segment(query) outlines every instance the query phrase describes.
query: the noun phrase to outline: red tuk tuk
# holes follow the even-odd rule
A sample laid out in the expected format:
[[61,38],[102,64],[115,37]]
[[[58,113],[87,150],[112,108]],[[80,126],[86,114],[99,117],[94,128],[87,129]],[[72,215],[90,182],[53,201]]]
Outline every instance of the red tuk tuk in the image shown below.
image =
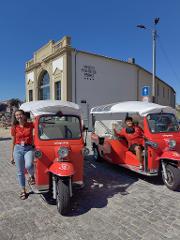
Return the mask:
[[84,152],[85,148],[82,129],[83,129],[80,109],[78,105],[74,103],[56,100],[55,101],[47,100],[42,100],[40,101],[28,102],[21,105],[20,109],[30,113],[34,123],[34,134],[35,156],[34,162],[35,168],[35,187],[39,193],[51,192],[53,199],[56,199],[57,207],[60,214],[66,214],[69,208],[70,202],[70,198],[72,195],[72,188],[74,184],[81,186],[83,185],[83,170]]
[[[129,101],[127,102],[123,102],[94,107],[91,110],[93,126],[93,131],[91,137],[92,146],[95,160],[103,159],[114,164],[116,164],[132,170],[141,174],[149,176],[155,176],[161,173],[164,182],[167,187],[172,190],[177,190],[180,186],[180,129],[175,114],[175,110],[170,107],[160,105],[152,103],[136,101]],[[120,131],[124,124],[124,118],[131,115],[135,122],[134,124],[138,124],[144,130],[144,138],[143,143],[144,147],[143,156],[143,171],[139,171],[139,162],[135,154],[129,151],[126,139],[118,138],[114,133],[113,127]]]

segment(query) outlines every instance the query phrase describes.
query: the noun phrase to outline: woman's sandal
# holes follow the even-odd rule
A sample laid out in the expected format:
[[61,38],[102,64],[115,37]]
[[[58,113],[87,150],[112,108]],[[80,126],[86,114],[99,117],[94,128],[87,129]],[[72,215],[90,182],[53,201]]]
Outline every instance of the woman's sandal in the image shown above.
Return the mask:
[[27,197],[28,196],[26,192],[21,192],[20,194],[20,198],[21,200],[25,200]]
[[31,185],[35,185],[35,178],[31,176],[28,180],[28,183]]

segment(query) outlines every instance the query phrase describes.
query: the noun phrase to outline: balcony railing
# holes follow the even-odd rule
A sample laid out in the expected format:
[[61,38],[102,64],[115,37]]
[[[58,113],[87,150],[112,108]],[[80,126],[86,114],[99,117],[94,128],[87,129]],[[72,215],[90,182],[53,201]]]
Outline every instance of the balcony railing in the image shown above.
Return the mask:
[[31,61],[26,62],[26,68],[28,68],[34,64],[34,59],[29,60]]
[[60,41],[56,42],[53,46],[53,53],[57,51],[58,49],[62,48],[62,41]]

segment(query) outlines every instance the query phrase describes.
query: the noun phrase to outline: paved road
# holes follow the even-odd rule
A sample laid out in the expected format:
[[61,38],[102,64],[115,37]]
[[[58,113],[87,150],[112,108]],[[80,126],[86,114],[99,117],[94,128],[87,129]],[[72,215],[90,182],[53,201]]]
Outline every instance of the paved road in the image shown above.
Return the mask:
[[90,155],[85,162],[85,181],[86,185],[83,190],[78,190],[74,195],[72,201],[72,210],[69,216],[63,217],[58,214],[55,205],[49,205],[37,194],[31,194],[26,201],[19,200],[19,190],[15,174],[15,168],[9,164],[10,152],[10,139],[6,138],[0,140],[0,236],[0,240],[16,239],[37,240],[51,240],[55,239],[72,240],[122,240],[156,240],[165,239],[180,240],[180,192],[172,192],[165,187],[160,180],[156,178],[149,180],[127,170],[105,163],[95,163]]

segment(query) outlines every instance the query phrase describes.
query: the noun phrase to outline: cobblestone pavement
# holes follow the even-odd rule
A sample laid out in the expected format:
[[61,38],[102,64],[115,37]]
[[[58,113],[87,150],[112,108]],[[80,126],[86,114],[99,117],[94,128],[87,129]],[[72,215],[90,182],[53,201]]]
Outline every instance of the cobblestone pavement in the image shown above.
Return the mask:
[[180,240],[180,192],[174,192],[167,189],[158,178],[151,179],[145,178],[122,168],[105,163],[95,163],[90,155],[85,162],[85,189],[76,191],[72,199],[72,210],[69,216],[64,217],[59,215],[55,205],[49,205],[37,194],[31,194],[26,201],[19,200],[19,190],[16,178],[15,167],[9,164],[10,154],[10,140],[6,134],[4,138],[0,134],[0,234],[0,240],[16,239],[27,240],[51,240],[55,239],[72,240],[100,240],[98,239],[107,240],[156,240],[165,239]]

